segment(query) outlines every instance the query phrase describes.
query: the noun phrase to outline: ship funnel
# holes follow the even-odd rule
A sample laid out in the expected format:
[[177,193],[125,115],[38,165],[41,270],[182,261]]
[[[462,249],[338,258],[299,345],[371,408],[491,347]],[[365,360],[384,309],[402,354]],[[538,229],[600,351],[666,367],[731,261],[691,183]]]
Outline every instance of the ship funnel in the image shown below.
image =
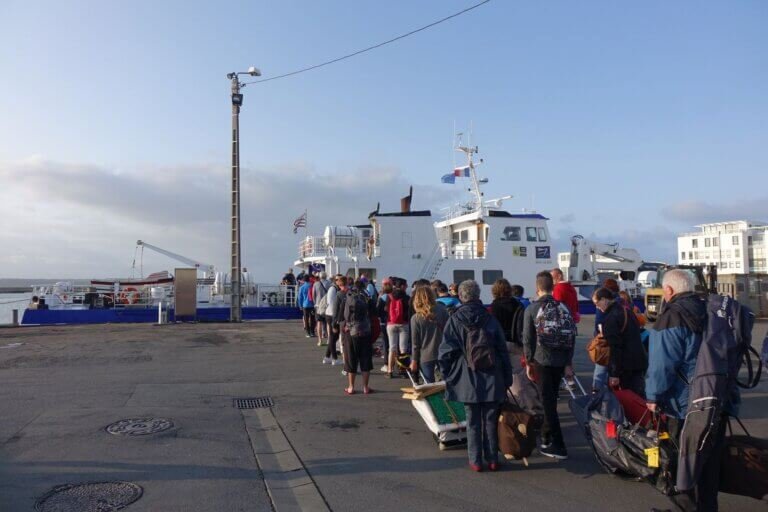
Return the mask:
[[405,197],[401,198],[401,213],[409,213],[411,210],[412,194],[413,190],[412,185],[409,190],[409,195]]

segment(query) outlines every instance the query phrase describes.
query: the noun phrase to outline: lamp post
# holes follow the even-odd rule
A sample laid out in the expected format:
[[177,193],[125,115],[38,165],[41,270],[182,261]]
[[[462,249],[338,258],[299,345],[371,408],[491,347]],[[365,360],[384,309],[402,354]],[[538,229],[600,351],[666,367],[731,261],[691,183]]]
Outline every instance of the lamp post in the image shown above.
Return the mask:
[[232,156],[231,160],[232,172],[231,197],[231,289],[230,322],[242,322],[241,295],[241,247],[240,224],[240,162],[239,139],[239,115],[243,100],[243,96],[239,90],[246,85],[239,81],[239,75],[261,76],[260,70],[254,67],[250,67],[247,72],[233,72],[226,75],[231,80],[232,122]]

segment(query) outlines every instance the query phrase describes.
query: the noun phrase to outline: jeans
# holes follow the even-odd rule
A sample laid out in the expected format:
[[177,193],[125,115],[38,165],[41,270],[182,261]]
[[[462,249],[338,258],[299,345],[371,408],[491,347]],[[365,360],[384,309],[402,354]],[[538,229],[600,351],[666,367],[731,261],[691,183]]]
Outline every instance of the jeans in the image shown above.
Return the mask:
[[389,340],[389,352],[410,353],[410,330],[408,324],[387,324],[387,328],[386,328]]
[[495,402],[485,402],[481,403],[464,403],[467,421],[467,442],[469,462],[476,465],[481,465],[484,456],[486,463],[497,463],[498,443],[498,432],[499,404]]
[[326,352],[326,357],[334,359],[338,359],[337,346],[337,342],[339,338],[339,332],[335,332],[333,326],[333,316],[326,316],[326,324],[328,327],[329,336],[328,344]]
[[541,434],[542,442],[547,443],[551,443],[556,447],[565,449],[557,408],[557,403],[560,386],[564,373],[565,367],[538,366],[538,384],[544,411],[544,419]]
[[435,383],[435,370],[437,366],[437,361],[430,361],[428,362],[424,362],[419,365],[421,373],[422,373],[426,383]]
[[608,370],[606,366],[598,365],[596,364],[594,369],[593,376],[593,382],[592,386],[595,390],[603,388],[607,386],[609,377]]

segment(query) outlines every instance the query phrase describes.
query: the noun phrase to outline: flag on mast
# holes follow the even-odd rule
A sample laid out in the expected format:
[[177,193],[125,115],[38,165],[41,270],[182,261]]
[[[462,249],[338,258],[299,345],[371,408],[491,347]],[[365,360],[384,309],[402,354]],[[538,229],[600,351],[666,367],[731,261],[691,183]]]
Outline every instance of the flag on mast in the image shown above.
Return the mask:
[[441,181],[444,183],[455,184],[455,177],[470,177],[470,167],[471,166],[467,165],[454,168],[453,172],[442,176]]
[[297,233],[299,228],[305,228],[307,224],[307,212],[305,209],[305,212],[294,221],[293,226],[293,233],[295,234]]

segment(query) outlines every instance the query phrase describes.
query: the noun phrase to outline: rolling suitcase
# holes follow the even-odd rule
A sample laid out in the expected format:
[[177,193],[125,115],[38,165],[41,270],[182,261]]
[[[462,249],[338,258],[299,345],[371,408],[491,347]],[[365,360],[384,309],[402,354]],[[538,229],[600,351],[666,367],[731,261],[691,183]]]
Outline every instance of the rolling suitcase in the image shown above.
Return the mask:
[[410,370],[405,370],[412,383],[412,388],[400,388],[404,393],[403,398],[410,399],[412,404],[423,420],[434,437],[440,450],[458,447],[466,445],[466,429],[467,425],[464,407],[462,403],[446,400],[444,397],[445,383],[441,382],[418,385]]

